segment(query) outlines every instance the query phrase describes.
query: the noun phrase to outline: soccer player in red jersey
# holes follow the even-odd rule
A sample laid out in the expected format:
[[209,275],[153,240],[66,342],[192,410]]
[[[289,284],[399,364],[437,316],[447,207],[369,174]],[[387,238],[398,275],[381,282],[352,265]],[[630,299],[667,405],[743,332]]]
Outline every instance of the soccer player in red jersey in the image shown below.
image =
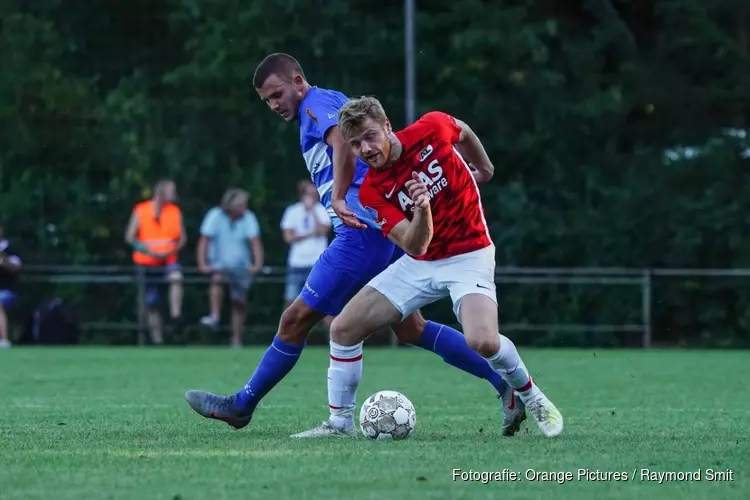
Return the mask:
[[[559,411],[533,382],[512,341],[499,333],[495,281],[495,248],[487,226],[477,183],[489,180],[495,170],[476,134],[464,123],[442,112],[430,112],[402,131],[394,132],[379,101],[371,96],[348,101],[339,111],[339,129],[353,150],[370,168],[360,189],[360,203],[374,214],[384,234],[407,253],[371,281],[347,304],[331,326],[331,341],[344,346],[356,345],[377,330],[399,321],[423,306],[448,296],[452,299],[454,313],[462,325],[467,343],[487,361],[517,392],[545,436],[554,437],[563,431],[563,418]],[[355,386],[359,383],[359,372],[353,371],[349,383]],[[463,153],[474,168],[470,168],[459,152]]]

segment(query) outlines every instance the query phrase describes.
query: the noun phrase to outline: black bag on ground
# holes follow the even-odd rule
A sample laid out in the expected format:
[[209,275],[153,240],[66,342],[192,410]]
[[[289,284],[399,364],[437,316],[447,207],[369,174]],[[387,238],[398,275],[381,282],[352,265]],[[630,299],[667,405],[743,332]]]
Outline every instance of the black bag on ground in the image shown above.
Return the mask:
[[27,320],[19,344],[62,345],[78,344],[80,329],[78,320],[73,309],[57,297],[41,304],[30,316]]

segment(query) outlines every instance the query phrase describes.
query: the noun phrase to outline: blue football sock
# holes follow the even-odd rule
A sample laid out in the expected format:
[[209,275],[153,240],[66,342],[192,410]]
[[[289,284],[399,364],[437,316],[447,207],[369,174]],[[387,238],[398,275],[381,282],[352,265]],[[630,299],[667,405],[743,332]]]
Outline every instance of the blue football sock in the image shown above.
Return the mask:
[[271,345],[267,350],[252,376],[243,389],[235,395],[237,406],[246,411],[252,411],[264,396],[268,394],[292,369],[298,360],[305,345],[298,345],[286,343],[275,336]]
[[503,393],[508,387],[507,383],[492,368],[484,358],[469,347],[463,335],[458,331],[446,325],[438,323],[427,321],[422,335],[420,339],[420,347],[433,352],[441,356],[445,362],[477,377],[488,381],[499,393]]

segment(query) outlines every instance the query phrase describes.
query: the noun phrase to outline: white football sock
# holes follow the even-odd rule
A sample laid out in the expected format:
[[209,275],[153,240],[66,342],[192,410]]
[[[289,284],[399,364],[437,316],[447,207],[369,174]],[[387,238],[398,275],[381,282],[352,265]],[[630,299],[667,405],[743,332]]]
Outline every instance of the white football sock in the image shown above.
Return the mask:
[[512,341],[499,333],[500,350],[494,355],[487,359],[492,368],[504,378],[513,389],[524,389],[524,391],[517,391],[523,400],[525,396],[530,396],[535,388],[527,369],[520,357],[518,352]]
[[331,415],[330,420],[336,427],[347,428],[353,426],[355,408],[356,392],[361,378],[363,365],[362,356],[362,343],[351,346],[343,346],[331,341],[330,346],[330,362],[328,372],[328,393],[329,407]]

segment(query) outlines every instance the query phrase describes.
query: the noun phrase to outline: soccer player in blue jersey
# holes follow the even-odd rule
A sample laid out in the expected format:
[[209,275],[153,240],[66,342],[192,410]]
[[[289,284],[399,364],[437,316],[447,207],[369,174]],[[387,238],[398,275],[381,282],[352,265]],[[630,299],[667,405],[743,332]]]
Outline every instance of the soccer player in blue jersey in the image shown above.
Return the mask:
[[[397,246],[382,235],[374,215],[364,208],[359,201],[359,188],[367,171],[367,165],[356,158],[338,128],[338,110],[349,100],[342,93],[311,86],[307,81],[299,63],[287,54],[276,53],[268,56],[257,67],[253,81],[254,87],[265,103],[288,122],[298,121],[302,154],[312,180],[332,221],[336,237],[314,266],[300,295],[282,314],[277,334],[245,387],[233,395],[221,396],[198,390],[187,391],[186,398],[191,407],[202,416],[224,421],[238,429],[248,425],[260,400],[291,371],[301,354],[310,330],[327,315],[336,316],[357,291],[403,254]],[[503,434],[510,436],[517,432],[526,415],[523,403],[486,361],[469,347],[461,333],[449,326],[427,321],[417,311],[392,328],[401,342],[421,347],[440,355],[445,362],[491,383],[503,403]],[[319,426],[291,437],[349,436],[353,435],[356,391],[348,377],[353,371],[341,367],[355,364],[358,374],[362,369],[362,345],[342,346],[332,343],[328,376],[328,393],[330,417]]]

